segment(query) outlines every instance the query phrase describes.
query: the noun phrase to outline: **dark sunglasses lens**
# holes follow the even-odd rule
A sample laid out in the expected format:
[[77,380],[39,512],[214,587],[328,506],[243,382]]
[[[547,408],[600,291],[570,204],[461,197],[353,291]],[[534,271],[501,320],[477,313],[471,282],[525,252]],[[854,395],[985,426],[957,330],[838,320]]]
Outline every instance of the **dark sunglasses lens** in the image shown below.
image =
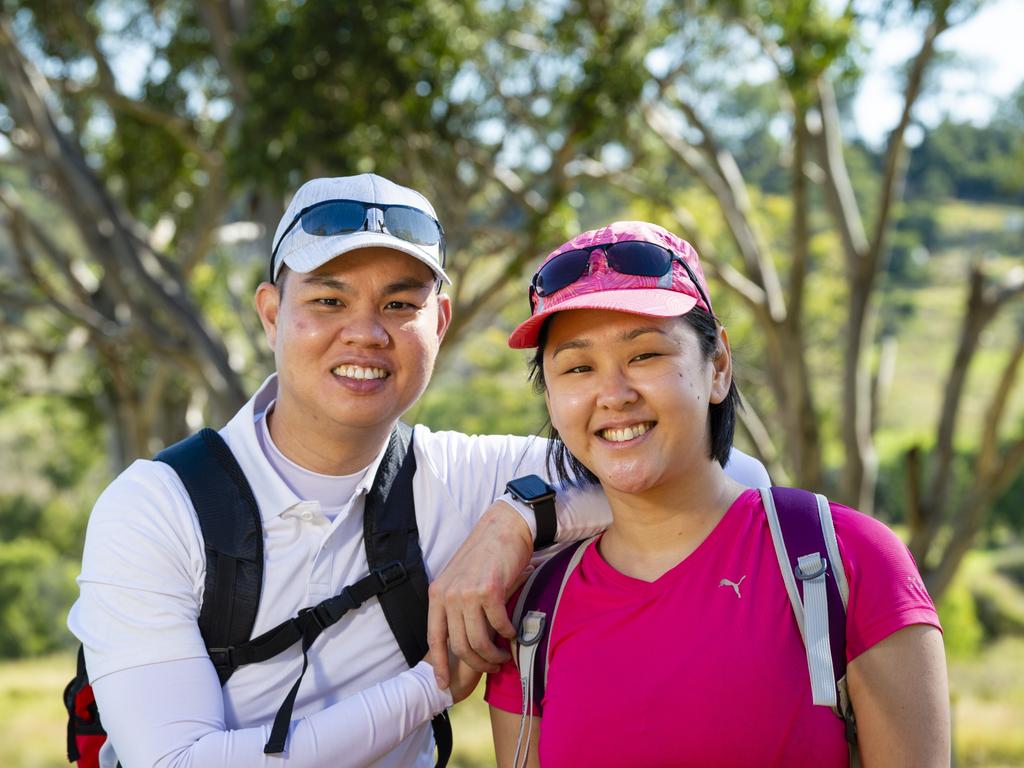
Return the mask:
[[654,244],[637,241],[623,241],[608,246],[605,252],[609,266],[619,273],[638,276],[652,276],[661,277],[669,271],[671,264],[671,253],[667,250]]
[[306,233],[316,236],[327,236],[351,233],[361,229],[366,219],[366,208],[359,202],[335,201],[320,205],[305,213],[301,219],[301,226]]
[[410,208],[390,207],[384,210],[384,223],[387,231],[399,238],[415,244],[431,246],[439,244],[440,238],[440,232],[437,222],[424,213]]
[[565,252],[553,258],[541,267],[534,279],[534,287],[539,296],[548,296],[566,287],[580,278],[588,265],[590,256],[590,252],[586,250],[574,250]]

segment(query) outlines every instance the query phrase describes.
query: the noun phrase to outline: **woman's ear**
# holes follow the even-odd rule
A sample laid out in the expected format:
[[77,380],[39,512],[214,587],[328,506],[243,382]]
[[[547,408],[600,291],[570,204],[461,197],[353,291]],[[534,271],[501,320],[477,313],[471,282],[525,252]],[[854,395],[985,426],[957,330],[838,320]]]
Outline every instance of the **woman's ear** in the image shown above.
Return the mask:
[[711,390],[709,399],[712,404],[718,404],[724,401],[730,389],[732,382],[732,363],[731,352],[726,329],[719,325],[715,353],[711,360],[714,370]]

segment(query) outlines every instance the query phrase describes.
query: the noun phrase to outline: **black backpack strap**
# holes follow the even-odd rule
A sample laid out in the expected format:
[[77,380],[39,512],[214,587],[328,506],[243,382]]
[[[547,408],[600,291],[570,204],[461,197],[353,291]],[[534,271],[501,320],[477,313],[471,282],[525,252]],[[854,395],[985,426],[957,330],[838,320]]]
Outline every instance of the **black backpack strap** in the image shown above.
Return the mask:
[[[410,668],[419,663],[427,653],[428,580],[419,542],[412,483],[416,468],[416,462],[412,444],[412,428],[400,422],[391,434],[389,445],[366,501],[364,516],[364,537],[368,562],[371,571],[395,562],[404,563],[408,578],[396,587],[378,597],[388,623]],[[432,724],[438,752],[437,766],[443,768],[450,758],[452,747],[452,729],[447,710],[434,718]]]
[[[269,659],[301,639],[304,666],[276,715],[264,753],[277,755],[285,749],[295,698],[308,665],[308,651],[320,634],[348,612],[372,597],[378,598],[390,626],[408,663],[413,667],[426,655],[427,578],[419,546],[411,481],[416,467],[411,440],[411,428],[400,423],[392,433],[365,504],[364,533],[370,574],[313,607],[304,609],[295,617],[245,643],[223,650],[230,658],[225,662],[235,666]],[[446,765],[452,749],[451,726],[445,711],[432,722],[441,768]]]
[[205,544],[206,562],[205,592],[198,623],[222,686],[238,666],[230,664],[230,656],[219,652],[251,637],[262,589],[264,560],[262,522],[259,509],[250,486],[228,446],[216,431],[207,428],[161,451],[154,458],[171,466],[179,476],[194,506]]

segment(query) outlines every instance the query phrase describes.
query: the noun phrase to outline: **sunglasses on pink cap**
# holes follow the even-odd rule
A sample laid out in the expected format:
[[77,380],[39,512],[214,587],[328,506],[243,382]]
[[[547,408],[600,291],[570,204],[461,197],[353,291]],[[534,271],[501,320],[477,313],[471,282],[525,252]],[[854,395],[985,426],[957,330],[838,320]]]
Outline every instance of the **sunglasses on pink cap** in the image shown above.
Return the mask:
[[603,251],[609,268],[621,274],[635,276],[662,277],[669,273],[673,261],[681,264],[695,287],[708,312],[713,314],[711,303],[691,267],[682,257],[665,247],[645,241],[620,241],[613,243],[596,244],[563,252],[551,258],[541,266],[535,274],[531,283],[530,294],[531,308],[536,304],[536,297],[546,297],[567,287],[581,278],[588,269],[592,253],[597,250]]

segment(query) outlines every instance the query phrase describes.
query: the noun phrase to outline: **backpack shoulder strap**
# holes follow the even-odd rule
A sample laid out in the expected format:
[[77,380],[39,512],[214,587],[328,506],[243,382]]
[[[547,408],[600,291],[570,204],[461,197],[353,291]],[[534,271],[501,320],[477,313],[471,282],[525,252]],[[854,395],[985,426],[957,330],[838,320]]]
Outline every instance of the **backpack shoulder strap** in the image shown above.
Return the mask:
[[521,724],[513,765],[518,766],[524,749],[528,749],[532,733],[532,717],[541,715],[550,658],[550,639],[559,603],[566,584],[595,536],[562,549],[535,569],[522,588],[513,613],[512,622],[518,633],[512,645],[512,655],[519,672],[523,696]]
[[846,692],[846,611],[849,587],[837,542],[828,500],[822,495],[792,488],[773,487],[760,489],[780,569],[806,649],[814,704],[832,707],[847,723],[847,739],[855,741],[853,715]]
[[[391,568],[405,571],[407,577],[391,589],[377,596],[389,625],[409,666],[413,667],[421,661],[427,652],[428,579],[419,542],[412,483],[416,468],[411,427],[400,421],[392,434],[366,500],[364,515],[364,538],[369,570],[373,572]],[[450,721],[446,710],[433,719],[432,726],[438,753],[437,765],[443,768],[449,760],[452,749],[452,734]]]
[[[228,446],[216,431],[206,428],[156,454],[155,460],[166,463],[178,474],[192,501],[204,540],[206,556],[206,572],[204,596],[198,623],[208,650],[227,647],[251,638],[261,593],[264,561],[262,523],[259,509],[250,485]],[[236,667],[211,654],[222,686]]]

